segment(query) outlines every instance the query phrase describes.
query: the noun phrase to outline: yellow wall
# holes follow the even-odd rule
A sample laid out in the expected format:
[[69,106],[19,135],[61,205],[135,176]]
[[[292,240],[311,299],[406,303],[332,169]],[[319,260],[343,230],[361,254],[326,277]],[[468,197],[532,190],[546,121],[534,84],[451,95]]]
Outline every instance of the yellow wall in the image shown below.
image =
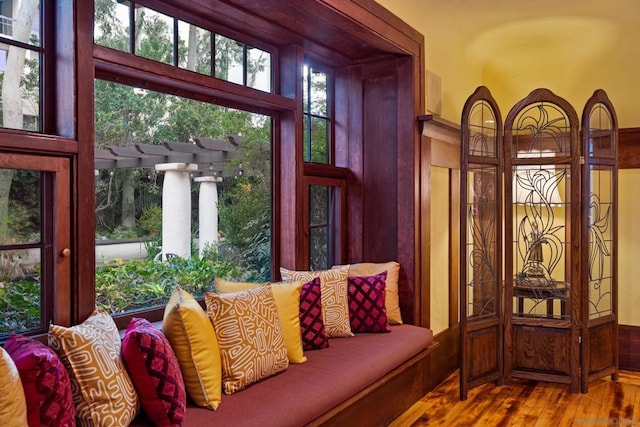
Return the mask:
[[619,324],[640,326],[640,263],[638,259],[640,252],[640,226],[638,226],[638,212],[640,212],[640,198],[631,195],[637,195],[640,187],[640,169],[627,169],[619,171],[619,227],[618,231],[619,237],[618,277],[619,295],[618,301],[619,305]]
[[450,229],[449,214],[450,207],[449,200],[449,169],[441,167],[431,167],[430,173],[431,193],[431,245],[430,292],[430,326],[435,335],[449,327],[449,255],[450,235],[448,231]]
[[441,93],[442,117],[458,124],[464,102],[477,86],[484,85],[490,89],[502,111],[503,120],[512,105],[527,95],[531,90],[541,87],[548,88],[571,103],[580,117],[584,105],[595,89],[602,88],[607,92],[616,108],[620,127],[640,127],[640,117],[637,113],[640,103],[640,53],[637,45],[639,26],[636,21],[640,11],[640,3],[636,0],[617,0],[614,8],[605,2],[593,0],[562,2],[543,0],[535,2],[515,2],[508,0],[474,1],[452,0],[376,0],[425,36],[426,70],[441,76]]

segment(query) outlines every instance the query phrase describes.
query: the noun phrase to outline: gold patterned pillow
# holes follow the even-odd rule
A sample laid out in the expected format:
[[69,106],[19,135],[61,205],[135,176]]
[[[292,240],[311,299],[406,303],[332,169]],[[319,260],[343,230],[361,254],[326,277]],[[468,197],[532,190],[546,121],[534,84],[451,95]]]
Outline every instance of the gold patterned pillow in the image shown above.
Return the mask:
[[321,281],[321,296],[324,325],[327,336],[332,337],[347,337],[353,335],[350,327],[347,291],[348,287],[348,266],[326,270],[310,271],[292,271],[281,267],[280,272],[284,281],[299,281],[303,283],[309,282],[318,276]]
[[241,390],[250,384],[287,369],[288,365],[287,351],[285,345],[278,314],[270,284],[254,289],[228,294],[206,293],[205,300],[208,312],[215,331],[222,358],[222,380],[224,393],[231,394]]
[[0,347],[0,390],[3,390],[0,394],[0,425],[5,426],[17,426],[21,427],[27,425],[27,408],[24,391],[18,369],[7,351]]
[[98,309],[81,324],[71,327],[53,325],[49,327],[48,343],[59,355],[69,373],[78,425],[95,426],[128,426],[136,416],[138,408],[138,398],[130,378],[127,373],[121,357],[121,339],[117,328],[111,316],[103,310]]

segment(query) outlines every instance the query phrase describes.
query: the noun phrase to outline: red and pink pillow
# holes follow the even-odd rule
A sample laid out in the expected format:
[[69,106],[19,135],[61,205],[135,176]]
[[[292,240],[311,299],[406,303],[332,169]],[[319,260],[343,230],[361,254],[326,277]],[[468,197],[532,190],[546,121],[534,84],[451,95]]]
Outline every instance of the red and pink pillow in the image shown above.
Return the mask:
[[122,344],[122,357],[140,400],[142,408],[149,419],[156,426],[168,426],[181,425],[184,419],[186,410],[186,393],[182,375],[179,364],[170,344],[162,332],[145,319],[139,318],[132,318],[126,331]]
[[299,313],[303,350],[323,349],[329,347],[329,341],[324,326],[321,301],[321,279],[317,277],[307,283],[303,284],[300,295],[300,309]]
[[18,370],[25,394],[27,406],[27,416],[29,426],[53,425],[66,426],[75,426],[75,410],[68,372],[61,360],[54,350],[40,342],[31,338],[17,334],[11,334],[3,347],[13,360]]
[[371,276],[350,276],[348,279],[348,294],[350,326],[354,333],[369,333],[391,332],[385,305],[386,271],[379,274]]

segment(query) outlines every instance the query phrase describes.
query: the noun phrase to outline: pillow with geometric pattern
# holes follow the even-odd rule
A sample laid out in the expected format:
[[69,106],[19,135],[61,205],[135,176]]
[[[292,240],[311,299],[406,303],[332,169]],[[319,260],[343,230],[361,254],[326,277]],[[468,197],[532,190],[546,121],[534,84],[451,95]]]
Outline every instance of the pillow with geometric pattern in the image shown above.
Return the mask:
[[186,393],[183,378],[178,361],[167,339],[161,331],[146,319],[133,317],[129,324],[122,342],[122,356],[128,372],[136,389],[143,409],[150,421],[156,426],[168,427],[182,424],[186,410]]
[[358,333],[366,333],[391,332],[391,330],[386,313],[385,300],[385,282],[387,273],[385,272],[372,276],[361,277],[359,276],[350,276],[348,279],[348,290],[349,312],[350,323],[352,331]]
[[231,394],[243,389],[248,385],[287,369],[289,364],[278,313],[270,284],[250,290],[227,294],[217,294],[206,292],[205,297],[206,307],[217,338],[222,360],[222,383],[225,394]]
[[306,271],[292,271],[280,266],[280,272],[284,281],[298,281],[306,283],[319,276],[320,283],[322,303],[323,321],[326,333],[328,337],[346,337],[353,336],[350,326],[349,317],[349,311],[347,293],[347,282],[349,267],[345,266],[340,268],[326,270]]
[[18,334],[11,334],[5,343],[4,347],[15,363],[18,370],[26,398],[28,422],[29,426],[46,426],[51,425],[68,426],[75,425],[75,410],[69,376],[63,363],[53,349],[32,338]]
[[138,414],[138,397],[122,360],[121,353],[121,339],[118,330],[110,314],[101,309],[96,309],[83,323],[70,327],[55,325],[49,325],[48,343],[59,355],[69,374],[78,423],[82,425],[107,426],[128,426]]
[[299,314],[302,342],[304,350],[324,349],[329,347],[329,340],[326,334],[323,321],[320,282],[320,278],[316,277],[302,286],[300,297],[300,307]]

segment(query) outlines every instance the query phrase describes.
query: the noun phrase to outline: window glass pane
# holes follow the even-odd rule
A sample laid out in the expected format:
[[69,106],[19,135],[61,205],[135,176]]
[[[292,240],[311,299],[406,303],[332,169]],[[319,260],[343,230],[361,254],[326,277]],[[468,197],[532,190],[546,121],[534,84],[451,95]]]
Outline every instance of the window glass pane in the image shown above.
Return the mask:
[[[97,305],[118,313],[165,304],[174,286],[178,284],[196,296],[213,290],[212,279],[217,276],[244,281],[267,281],[271,279],[271,117],[221,107],[211,104],[98,80],[95,84],[96,113],[96,168],[100,171],[96,177],[96,281]],[[163,206],[163,195],[172,201],[185,200],[190,206],[181,222],[162,219],[176,205]],[[181,257],[166,257],[177,242],[186,240],[188,254]],[[162,169],[156,169],[156,164],[191,164],[192,170]],[[165,149],[165,144],[178,144],[183,149],[155,155]],[[176,224],[183,225],[185,220],[191,224],[176,234]],[[181,181],[181,187],[167,184],[177,176]],[[107,148],[122,156],[105,155]]]
[[328,221],[328,187],[322,186],[310,186],[310,226],[319,225],[325,225]]
[[20,0],[16,1],[0,1],[0,34],[5,37],[26,43],[36,46],[41,46],[40,22],[39,18],[40,14],[40,1],[34,0]]
[[41,328],[43,324],[41,300],[41,282],[40,278],[42,245],[41,240],[41,182],[42,172],[26,170],[0,169],[0,185],[10,188],[7,207],[0,209],[0,226],[3,230],[0,234],[0,292],[0,336],[12,332],[18,333]]
[[238,84],[243,84],[244,80],[244,44],[230,38],[225,37],[219,34],[215,34],[215,77],[227,81]]
[[130,39],[129,8],[131,3],[114,0],[95,0],[94,17],[94,43],[104,46],[126,52],[130,52]]
[[328,144],[328,122],[324,119],[315,117],[311,117],[311,162],[320,163],[329,163]]
[[311,270],[320,270],[329,268],[328,255],[328,232],[326,227],[320,227],[310,229],[310,266]]
[[174,19],[149,8],[140,7],[135,9],[135,24],[136,38],[135,53],[139,56],[168,64],[173,64],[174,28]]
[[38,52],[0,43],[0,74],[2,81],[1,87],[2,115],[0,119],[3,127],[36,131],[40,130],[39,118],[41,97],[40,88],[40,56]]
[[327,117],[327,77],[326,73],[323,73],[316,70],[311,70],[311,113],[317,115]]
[[310,238],[309,243],[310,267],[314,270],[329,268],[329,245],[329,195],[330,187],[325,186],[311,185],[309,188],[309,234]]
[[211,32],[191,24],[182,21],[178,21],[178,28],[179,40],[178,44],[179,56],[179,67],[207,75],[211,75]]
[[256,89],[266,92],[271,92],[271,53],[250,46],[247,50],[247,86]]

